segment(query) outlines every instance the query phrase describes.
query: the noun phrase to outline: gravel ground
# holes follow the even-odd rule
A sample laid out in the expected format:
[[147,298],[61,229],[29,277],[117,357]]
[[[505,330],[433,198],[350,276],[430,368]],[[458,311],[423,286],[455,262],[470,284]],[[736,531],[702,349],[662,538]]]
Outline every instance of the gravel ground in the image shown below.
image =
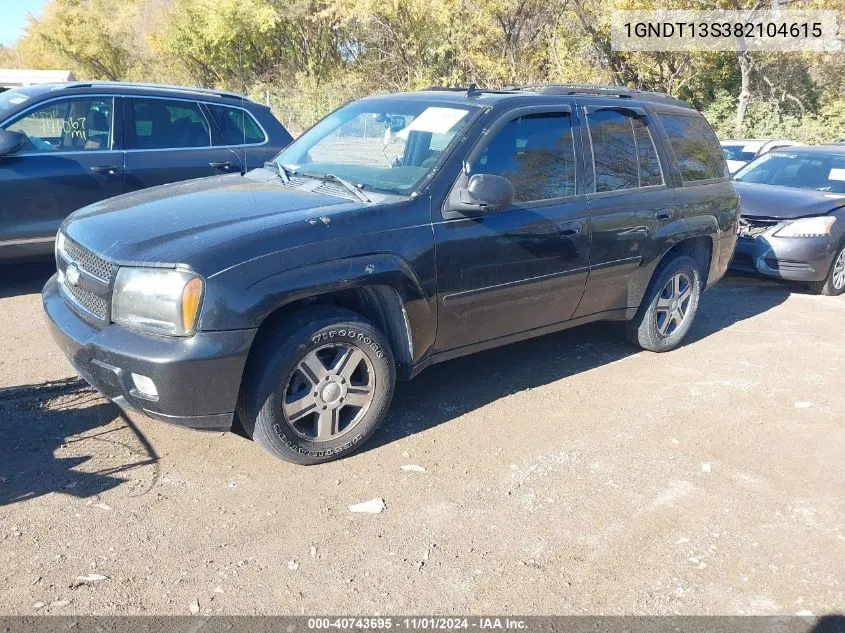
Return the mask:
[[[5,334],[0,369],[0,614],[295,614],[510,613],[533,614],[825,614],[845,611],[845,438],[843,393],[845,300],[807,295],[800,287],[730,276],[706,296],[687,345],[666,355],[636,352],[612,325],[588,326],[442,364],[399,387],[385,425],[362,453],[328,465],[302,468],[277,461],[239,434],[204,434],[125,415],[78,379],[46,334],[38,293],[50,267],[0,268],[0,320]],[[348,505],[383,497],[387,507],[381,514],[352,514]]]

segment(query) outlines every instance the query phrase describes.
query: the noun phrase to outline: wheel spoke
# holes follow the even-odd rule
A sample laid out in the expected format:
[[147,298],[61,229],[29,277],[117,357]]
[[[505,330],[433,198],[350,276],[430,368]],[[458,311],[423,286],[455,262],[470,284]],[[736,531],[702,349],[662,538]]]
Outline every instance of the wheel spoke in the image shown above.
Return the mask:
[[681,294],[681,282],[682,280],[680,275],[675,275],[672,280],[673,286],[673,290],[672,292],[673,298],[677,299]]
[[347,405],[359,407],[365,407],[370,404],[372,397],[372,389],[368,386],[364,386],[362,387],[355,387],[348,390],[346,397],[344,401],[344,405]]
[[339,409],[320,410],[317,422],[317,440],[325,440],[329,439],[338,432],[338,415]]
[[313,350],[305,356],[300,362],[298,367],[303,374],[311,381],[312,385],[316,385],[328,375],[328,371],[325,367],[323,363]]
[[295,422],[309,414],[313,413],[317,406],[317,401],[310,391],[302,397],[293,402],[287,402],[283,403],[283,410],[288,421]]
[[668,311],[664,313],[664,318],[662,323],[658,323],[658,331],[661,335],[665,335],[671,320],[671,313]]
[[663,296],[659,296],[656,307],[658,311],[667,311],[671,308],[672,298],[664,298]]
[[333,373],[342,377],[349,381],[352,375],[364,359],[365,355],[361,350],[355,347],[349,347],[344,350],[337,362],[332,369]]
[[687,284],[686,288],[682,291],[678,298],[679,304],[683,304],[691,295],[692,291],[692,287],[691,284]]

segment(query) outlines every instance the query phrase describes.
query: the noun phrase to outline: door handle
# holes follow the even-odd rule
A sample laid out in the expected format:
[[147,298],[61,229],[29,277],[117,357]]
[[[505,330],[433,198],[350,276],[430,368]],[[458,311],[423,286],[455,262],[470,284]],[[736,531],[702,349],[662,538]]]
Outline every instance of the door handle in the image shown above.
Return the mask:
[[209,163],[209,166],[215,169],[228,171],[232,168],[233,164],[231,161],[215,161]]
[[660,210],[655,213],[655,218],[659,220],[668,220],[673,218],[674,214],[671,210]]
[[121,172],[121,168],[117,166],[90,166],[90,171],[94,173],[99,174],[111,176],[115,176]]
[[575,221],[558,225],[558,231],[561,236],[576,236],[581,234],[583,226],[580,221]]

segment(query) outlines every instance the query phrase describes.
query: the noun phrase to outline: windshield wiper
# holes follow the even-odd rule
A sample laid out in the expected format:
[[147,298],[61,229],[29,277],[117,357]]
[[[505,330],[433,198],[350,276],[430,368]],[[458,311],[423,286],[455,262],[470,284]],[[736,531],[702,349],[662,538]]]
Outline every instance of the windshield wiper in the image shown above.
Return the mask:
[[369,204],[371,201],[362,190],[360,186],[356,185],[349,181],[331,173],[320,174],[308,173],[303,172],[301,175],[320,179],[326,182],[335,182],[343,186],[361,201]]
[[263,165],[266,167],[274,167],[282,181],[286,184],[290,184],[291,182],[290,176],[296,173],[294,170],[290,170],[282,164],[274,161],[268,161]]

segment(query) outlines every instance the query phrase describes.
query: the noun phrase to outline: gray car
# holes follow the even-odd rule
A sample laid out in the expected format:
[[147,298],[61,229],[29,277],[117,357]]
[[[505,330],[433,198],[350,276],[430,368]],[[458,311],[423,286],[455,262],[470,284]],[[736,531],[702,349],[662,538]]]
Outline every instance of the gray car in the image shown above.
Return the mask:
[[770,152],[750,163],[733,178],[740,197],[741,213],[738,244],[731,265],[733,269],[752,271],[767,276],[807,283],[816,292],[827,295],[839,295],[845,291],[845,147],[831,145],[814,147],[797,147]]

